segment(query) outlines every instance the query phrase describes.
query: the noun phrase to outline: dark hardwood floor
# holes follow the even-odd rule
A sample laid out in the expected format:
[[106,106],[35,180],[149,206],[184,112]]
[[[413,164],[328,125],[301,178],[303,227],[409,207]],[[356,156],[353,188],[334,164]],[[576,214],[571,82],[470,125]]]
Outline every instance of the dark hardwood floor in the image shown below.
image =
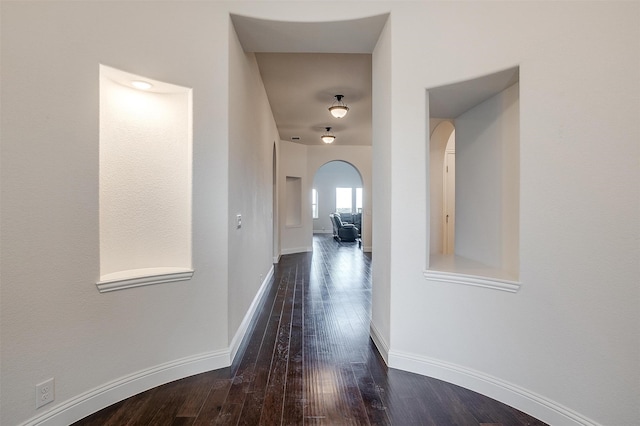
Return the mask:
[[231,367],[196,375],[155,388],[115,404],[79,421],[74,425],[316,425],[544,425],[544,423],[508,406],[474,392],[434,379],[386,367],[369,338],[371,283],[371,256],[362,252],[357,243],[336,242],[328,235],[315,235],[313,252],[283,256],[275,270],[274,283],[266,294],[249,335]]

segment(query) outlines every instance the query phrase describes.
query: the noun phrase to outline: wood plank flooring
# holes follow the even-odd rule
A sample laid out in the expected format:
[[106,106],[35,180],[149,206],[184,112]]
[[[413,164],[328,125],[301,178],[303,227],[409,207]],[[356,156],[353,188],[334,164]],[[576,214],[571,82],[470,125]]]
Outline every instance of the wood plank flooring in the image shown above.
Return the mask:
[[462,388],[434,379],[386,367],[369,338],[371,287],[371,257],[359,249],[357,243],[336,242],[328,235],[315,235],[313,252],[283,256],[275,271],[273,284],[265,296],[250,333],[231,367],[196,375],[155,388],[110,406],[76,423],[77,426],[110,425],[359,425],[503,425],[544,425],[544,423],[499,402]]

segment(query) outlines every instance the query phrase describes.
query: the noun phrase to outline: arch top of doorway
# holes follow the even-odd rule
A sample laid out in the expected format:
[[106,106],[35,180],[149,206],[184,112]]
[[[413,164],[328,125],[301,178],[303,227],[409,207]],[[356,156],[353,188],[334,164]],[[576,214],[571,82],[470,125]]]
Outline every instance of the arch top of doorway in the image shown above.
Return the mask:
[[270,20],[251,17],[235,14],[231,14],[231,19],[243,49],[247,52],[292,53],[372,53],[389,15],[384,14],[348,20],[317,22],[297,22]]
[[321,164],[317,165],[312,172],[311,176],[315,176],[322,169],[326,166],[332,167],[333,163],[343,163],[348,166],[354,169],[359,176],[362,183],[364,183],[364,178],[360,169],[357,164],[347,160],[335,157],[335,158],[326,160]]

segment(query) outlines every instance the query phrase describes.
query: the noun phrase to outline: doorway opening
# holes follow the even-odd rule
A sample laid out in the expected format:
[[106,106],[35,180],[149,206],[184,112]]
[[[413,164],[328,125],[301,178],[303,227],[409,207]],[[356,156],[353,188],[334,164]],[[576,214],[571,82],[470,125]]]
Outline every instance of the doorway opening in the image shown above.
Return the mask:
[[315,195],[317,218],[313,218],[313,234],[327,234],[335,232],[331,216],[336,213],[340,214],[342,222],[352,224],[357,228],[359,237],[361,236],[363,219],[363,180],[359,170],[353,165],[345,161],[337,160],[325,163],[317,170],[314,176],[312,190]]
[[449,137],[445,150],[443,169],[443,219],[442,223],[443,231],[443,254],[453,254],[455,249],[455,129]]
[[431,231],[430,238],[430,252],[434,254],[445,255],[455,253],[455,127],[451,121],[447,120],[437,123],[431,133],[430,150],[430,227]]

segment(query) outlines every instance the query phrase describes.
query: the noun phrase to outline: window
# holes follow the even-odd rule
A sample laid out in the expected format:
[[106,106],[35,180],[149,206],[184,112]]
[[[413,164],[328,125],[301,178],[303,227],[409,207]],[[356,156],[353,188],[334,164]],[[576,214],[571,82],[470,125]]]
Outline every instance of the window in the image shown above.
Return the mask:
[[318,219],[318,194],[316,189],[312,189],[312,215],[313,219]]
[[352,213],[352,207],[353,203],[352,196],[352,188],[342,188],[338,187],[336,190],[336,211],[339,213]]
[[362,188],[336,188],[336,212],[341,213],[361,213],[363,208],[362,195]]

